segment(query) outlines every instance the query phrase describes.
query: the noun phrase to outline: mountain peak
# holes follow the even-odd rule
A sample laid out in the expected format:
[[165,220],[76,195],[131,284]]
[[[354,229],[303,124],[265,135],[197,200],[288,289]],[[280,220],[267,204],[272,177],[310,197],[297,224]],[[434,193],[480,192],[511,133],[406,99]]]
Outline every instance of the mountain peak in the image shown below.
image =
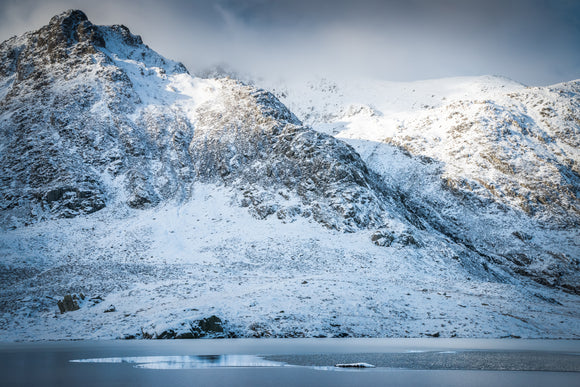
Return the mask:
[[86,14],[80,10],[70,9],[66,11],[52,17],[49,23],[52,26],[57,25],[65,27],[71,29],[75,29],[81,22],[88,21]]
[[144,44],[139,35],[133,35],[127,27],[122,25],[114,25],[109,27],[94,25],[83,11],[71,9],[52,17],[48,25],[33,33],[38,37],[36,45],[30,45],[35,55],[46,56],[54,63],[65,61],[72,57],[80,58],[84,54],[93,55],[102,48],[108,47],[108,42],[117,47],[116,41],[131,48],[129,51]]
[[60,61],[65,58],[69,57],[69,49],[81,42],[82,46],[81,51],[89,53],[95,53],[94,47],[105,47],[105,41],[102,33],[99,28],[91,23],[83,11],[72,9],[52,17],[48,25],[35,32],[38,36],[38,48],[42,51],[46,50],[49,56],[53,62]]

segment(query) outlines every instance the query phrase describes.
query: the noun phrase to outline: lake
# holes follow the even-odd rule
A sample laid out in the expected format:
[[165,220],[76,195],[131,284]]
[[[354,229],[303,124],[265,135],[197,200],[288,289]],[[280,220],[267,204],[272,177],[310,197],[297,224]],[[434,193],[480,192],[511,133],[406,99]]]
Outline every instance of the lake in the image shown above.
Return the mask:
[[389,386],[552,386],[580,386],[580,341],[554,340],[416,339],[224,339],[217,340],[74,341],[70,342],[0,343],[0,370],[2,374],[2,385],[13,386],[41,385],[46,386],[315,386],[321,385],[342,386],[384,385]]

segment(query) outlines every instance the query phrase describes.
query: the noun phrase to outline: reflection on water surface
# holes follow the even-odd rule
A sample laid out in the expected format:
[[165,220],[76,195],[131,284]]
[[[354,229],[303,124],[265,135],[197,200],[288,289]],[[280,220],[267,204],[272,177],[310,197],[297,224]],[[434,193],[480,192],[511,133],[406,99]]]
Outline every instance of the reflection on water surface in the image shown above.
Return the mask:
[[259,356],[251,355],[202,355],[200,356],[153,356],[131,357],[121,357],[99,358],[70,360],[70,362],[77,363],[133,363],[135,368],[154,369],[191,369],[212,368],[225,367],[229,368],[234,367],[276,367],[285,366],[285,363],[276,361],[266,360]]

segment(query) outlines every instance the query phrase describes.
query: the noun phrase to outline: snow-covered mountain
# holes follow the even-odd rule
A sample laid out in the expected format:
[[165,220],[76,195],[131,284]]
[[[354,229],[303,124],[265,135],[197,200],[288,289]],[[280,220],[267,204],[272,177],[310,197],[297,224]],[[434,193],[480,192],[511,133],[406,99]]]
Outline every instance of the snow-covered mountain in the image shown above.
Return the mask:
[[505,78],[487,76],[400,83],[363,80],[338,83],[323,79],[299,83],[266,83],[304,122],[319,131],[334,135],[352,145],[371,169],[379,173],[394,192],[399,192],[406,207],[443,234],[494,262],[509,266],[515,272],[533,277],[541,283],[559,284],[578,292],[580,204],[580,80],[547,87],[527,87]]
[[87,214],[120,202],[135,208],[145,208],[170,199],[187,200],[193,181],[211,181],[235,186],[240,189],[239,201],[262,218],[275,213],[282,220],[302,214],[333,228],[350,230],[383,224],[382,215],[393,202],[388,191],[380,185],[352,148],[340,141],[307,128],[270,93],[227,79],[201,79],[191,77],[182,65],[163,58],[143,44],[140,37],[133,35],[123,26],[95,27],[81,11],[72,11],[54,17],[48,26],[22,37],[8,40],[2,44],[0,127],[3,147],[1,158],[3,187],[1,193],[2,223],[6,226],[17,226],[38,220]]
[[392,144],[413,155],[427,157],[444,164],[441,176],[447,186],[461,196],[486,198],[510,207],[521,209],[527,214],[545,223],[565,227],[578,227],[580,223],[579,191],[580,183],[579,150],[580,80],[547,87],[526,87],[501,77],[482,77],[441,80],[401,84],[363,81],[342,85],[323,80],[295,90],[283,99],[293,111],[318,130],[330,132],[341,138],[356,139]]
[[[399,84],[378,81],[287,83],[263,83],[271,92],[228,78],[192,77],[183,65],[161,57],[123,26],[95,26],[83,12],[71,10],[56,16],[42,29],[3,42],[0,46],[0,274],[0,328],[8,339],[103,337],[173,337],[202,332],[218,315],[225,329],[201,335],[260,336],[480,336],[579,337],[579,269],[579,82],[534,89],[497,77],[467,78]],[[74,293],[80,309],[58,315],[57,300]],[[554,321],[546,312],[560,316]]]

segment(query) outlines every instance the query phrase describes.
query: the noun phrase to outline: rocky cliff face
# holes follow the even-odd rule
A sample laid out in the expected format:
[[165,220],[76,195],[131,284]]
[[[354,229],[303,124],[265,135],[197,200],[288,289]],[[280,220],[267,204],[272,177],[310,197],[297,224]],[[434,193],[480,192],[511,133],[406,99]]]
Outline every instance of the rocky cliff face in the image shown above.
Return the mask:
[[169,199],[186,200],[194,180],[203,180],[237,187],[239,203],[260,217],[274,215],[286,220],[299,215],[313,218],[331,228],[348,230],[379,225],[390,202],[389,193],[375,178],[351,147],[340,141],[307,128],[271,94],[231,80],[202,80],[191,77],[183,66],[162,57],[150,49],[124,26],[94,26],[81,11],[69,11],[52,18],[49,24],[37,31],[3,42],[0,48],[0,131],[3,147],[0,157],[2,187],[0,201],[2,224],[15,226],[53,217],[72,217],[93,212],[115,203],[123,203],[134,208],[145,208]]
[[[149,146],[153,141],[149,128],[139,125],[129,117],[142,103],[128,74],[116,65],[116,60],[130,60],[134,57],[143,57],[143,67],[185,73],[183,66],[167,62],[145,46],[123,26],[99,27],[92,25],[81,11],[69,11],[51,19],[50,24],[37,31],[4,42],[0,48],[2,96],[0,103],[0,131],[2,138],[3,150],[1,154],[2,204],[4,224],[25,222],[52,217],[70,217],[99,210],[109,203],[113,194],[104,180],[113,180],[121,173],[127,176],[122,185],[128,192],[127,202],[135,206],[157,200],[153,192],[146,192],[139,183],[147,187],[146,179],[140,177],[150,159],[154,158],[155,147]],[[112,49],[122,47],[113,53],[107,49],[107,40]]]
[[316,132],[306,127],[271,94],[230,80],[221,80],[223,86],[217,95],[200,106],[194,135],[189,148],[196,174],[199,178],[210,181],[222,181],[238,188],[240,192],[239,201],[242,206],[249,206],[256,215],[263,218],[273,214],[284,220],[298,215],[310,217],[330,228],[352,231],[360,228],[377,227],[384,223],[383,217],[394,212],[394,202],[389,199],[389,191],[367,167],[353,148],[330,136]]

